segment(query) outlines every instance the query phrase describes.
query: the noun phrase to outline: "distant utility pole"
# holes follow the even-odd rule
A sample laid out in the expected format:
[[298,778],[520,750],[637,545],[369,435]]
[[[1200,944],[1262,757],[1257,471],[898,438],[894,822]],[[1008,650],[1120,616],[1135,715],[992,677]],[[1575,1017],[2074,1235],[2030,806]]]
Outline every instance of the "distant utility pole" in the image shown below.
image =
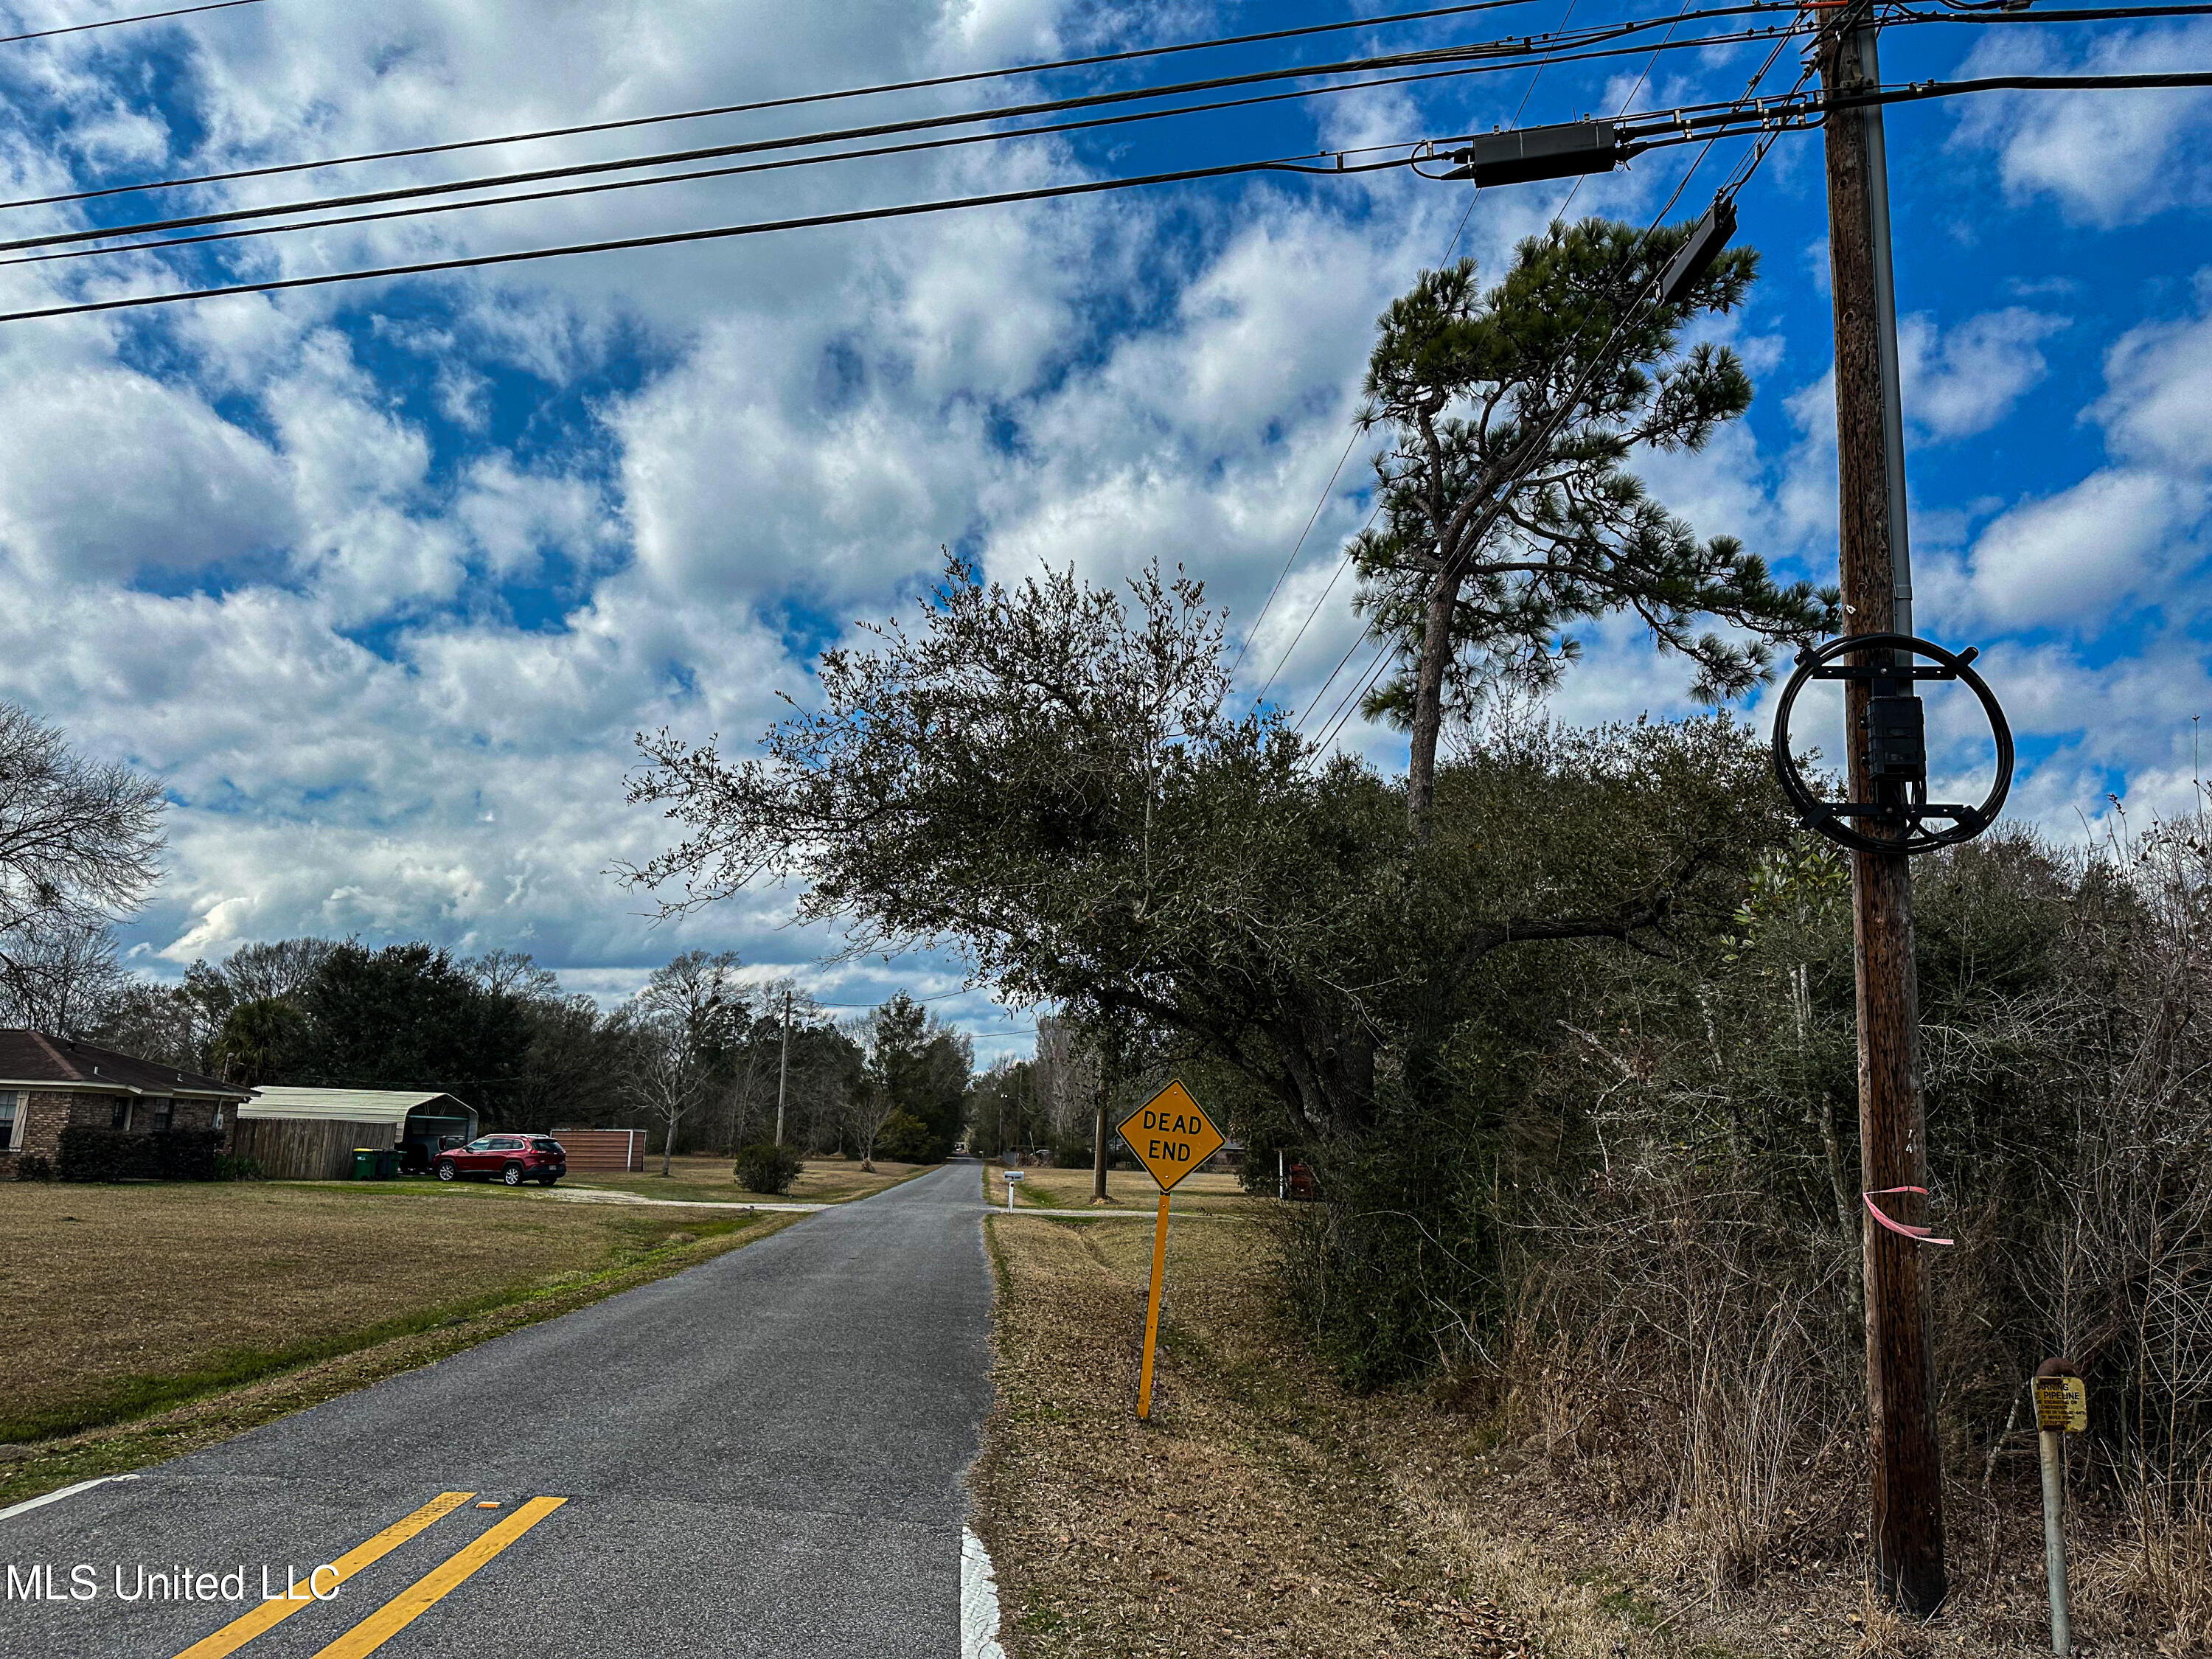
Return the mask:
[[785,1114],[788,1067],[788,1047],[792,1008],[792,993],[787,988],[785,997],[781,1031],[775,1138],[775,1144],[780,1146],[785,1143]]
[[[1899,370],[1883,122],[1880,106],[1831,112],[1824,121],[1835,324],[1841,581],[1849,633],[1913,632]],[[1920,1245],[1863,1215],[1873,1540],[1879,1589],[1910,1616],[1931,1616],[1947,1597],[1940,1457],[1934,1418],[1932,1347]],[[1869,1192],[1927,1186],[1924,1117],[1919,1088],[1918,1017],[1911,878],[1905,855],[1856,852],[1852,854],[1863,1185]],[[1830,94],[1879,83],[1875,31],[1863,4],[1820,46],[1819,70]],[[1869,696],[1910,694],[1911,680],[1845,681],[1851,799],[1885,799],[1901,785],[1869,779],[1865,718]],[[1898,1207],[1905,1222],[1923,1223],[1925,1200],[1908,1194]],[[1860,829],[1881,836],[1881,828],[1861,819]]]

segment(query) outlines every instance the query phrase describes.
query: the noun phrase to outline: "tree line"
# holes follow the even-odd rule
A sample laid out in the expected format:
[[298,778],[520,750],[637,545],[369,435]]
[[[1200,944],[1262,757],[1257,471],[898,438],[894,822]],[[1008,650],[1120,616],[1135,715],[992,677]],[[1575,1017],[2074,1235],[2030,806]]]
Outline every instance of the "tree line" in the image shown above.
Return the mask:
[[839,1019],[788,981],[747,979],[735,952],[685,951],[652,972],[638,993],[611,1010],[568,993],[528,955],[501,950],[469,957],[422,940],[386,945],[310,937],[245,944],[219,963],[196,961],[173,985],[131,974],[118,959],[113,927],[143,903],[159,878],[163,798],[155,781],[76,754],[61,732],[14,706],[0,704],[0,1023],[76,1038],[241,1084],[443,1091],[477,1108],[486,1127],[640,1127],[654,1133],[663,1159],[679,1151],[729,1152],[777,1133],[797,1150],[928,1162],[944,1157],[963,1132],[973,1059],[971,1042],[903,993],[860,1016]]
[[462,956],[420,940],[373,947],[355,940],[301,938],[242,945],[220,963],[196,962],[173,987],[125,975],[106,999],[87,1001],[73,1031],[112,1048],[246,1084],[445,1091],[476,1107],[487,1128],[644,1127],[664,1159],[678,1152],[727,1152],[775,1136],[781,1095],[785,1141],[800,1150],[930,1161],[945,1156],[962,1131],[973,1045],[902,993],[861,1017],[838,1021],[788,981],[748,981],[735,952],[684,951],[652,971],[637,994],[606,1011],[592,996],[562,993],[556,976],[518,951]]

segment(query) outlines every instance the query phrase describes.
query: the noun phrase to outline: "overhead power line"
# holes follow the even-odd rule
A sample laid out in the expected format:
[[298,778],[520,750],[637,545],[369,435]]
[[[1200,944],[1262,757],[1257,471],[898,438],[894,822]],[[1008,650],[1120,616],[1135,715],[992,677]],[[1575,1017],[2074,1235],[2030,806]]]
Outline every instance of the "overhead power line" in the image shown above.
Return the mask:
[[[1103,92],[621,158],[574,163],[332,197],[323,197],[80,229],[1,242],[0,248],[15,250],[407,199],[889,137],[1300,80],[1402,69],[1428,70],[1401,81],[1480,72],[1498,59],[1500,67],[1516,67],[1538,52],[1561,62],[1620,55],[1620,51],[1580,51],[1639,34],[1669,20],[1650,20],[1604,26],[1566,35],[1518,37],[1310,65],[1282,67],[1158,86]],[[1710,9],[1691,15],[1708,18],[1794,11],[1788,0],[1753,0],[1753,3]],[[1708,47],[1737,40],[1801,32],[1802,25],[1680,41],[1680,46]],[[2,209],[85,198],[82,194],[0,203]],[[1372,80],[1347,85],[1399,84]]]
[[[1064,100],[1014,110],[928,118],[836,133],[759,140],[629,159],[575,163],[471,179],[400,186],[342,197],[316,198],[124,224],[91,227],[0,241],[0,252],[56,247],[214,225],[276,219],[290,215],[392,202],[428,202],[428,205],[283,223],[212,235],[133,243],[83,251],[96,253],[156,248],[572,197],[676,182],[685,182],[1087,130],[1492,72],[1515,64],[1458,64],[1450,66],[1109,116],[607,182],[455,201],[435,198],[539,181],[589,177],[651,166],[806,147],[848,137],[890,135],[995,118],[1169,95],[1166,90]],[[1280,80],[1284,72],[1272,71],[1200,86],[1233,86]],[[1710,46],[1747,37],[1741,33],[1726,37],[1702,37],[1684,45]],[[1595,58],[1644,50],[1639,46],[1585,54]],[[1770,39],[1778,32],[1759,29],[1752,38]]]
[[[1185,53],[1447,17],[1532,3],[1534,0],[1479,0],[1479,3],[1464,3],[1310,26],[844,88],[549,128],[107,186],[83,191],[0,203],[0,208],[55,204],[135,192],[234,181],[391,160],[412,158],[720,117],[1129,62]],[[261,0],[218,0],[218,5],[259,3]]]
[[2025,75],[1989,76],[1958,81],[1929,81],[1852,91],[1819,90],[1728,106],[1698,106],[1641,117],[1618,125],[1623,159],[1654,149],[1748,132],[1805,130],[1818,125],[1832,112],[2002,91],[2189,89],[2212,87],[2212,71],[2169,71],[2130,74]]
[[[504,252],[85,301],[0,313],[0,323],[164,305],[188,301],[309,288],[385,277],[435,274],[581,254],[646,248],[1089,194],[1266,172],[1315,174],[1369,173],[1407,165],[1410,157],[1349,165],[1345,152],[1312,152],[1303,155],[1117,179],[1090,180],[1031,189]],[[2000,76],[1954,82],[1928,82],[1865,92],[1741,100],[1727,110],[1707,105],[1654,114],[1625,125],[1635,147],[1626,154],[1714,138],[1735,131],[1778,131],[1810,124],[1823,110],[2002,90],[2176,88],[2212,85],[2212,73],[2176,72],[2148,75]],[[1463,138],[1424,141],[1432,156]],[[1703,40],[1666,43],[1693,47],[1711,44]],[[1760,31],[1766,39],[1799,31]],[[1334,154],[1335,167],[1315,165]]]
[[1316,166],[1322,152],[1302,155],[1233,163],[1128,178],[1081,181],[1039,188],[489,254],[464,256],[357,270],[328,273],[94,301],[0,313],[0,324],[164,305],[197,300],[312,288],[374,278],[425,275],[590,253],[661,246],[1000,205],[1261,173],[1297,173],[1331,177],[1392,169],[1406,165],[1403,159],[1343,167]]
[[12,44],[231,9],[242,6],[263,3],[263,0],[208,0],[208,3],[162,10],[0,36],[0,44]]

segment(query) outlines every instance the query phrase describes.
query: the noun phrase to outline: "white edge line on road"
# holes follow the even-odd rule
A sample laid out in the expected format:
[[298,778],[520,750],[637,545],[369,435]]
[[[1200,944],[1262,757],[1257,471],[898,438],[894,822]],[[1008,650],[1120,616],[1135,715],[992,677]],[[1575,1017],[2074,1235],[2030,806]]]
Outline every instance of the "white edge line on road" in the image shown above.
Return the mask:
[[994,1569],[987,1549],[971,1529],[963,1526],[961,1556],[961,1589],[960,1595],[961,1659],[1006,1659],[1005,1650],[999,1641],[1000,1612]]
[[61,1488],[0,1510],[0,1522],[23,1514],[111,1481],[138,1480],[137,1474],[124,1474],[93,1479]]

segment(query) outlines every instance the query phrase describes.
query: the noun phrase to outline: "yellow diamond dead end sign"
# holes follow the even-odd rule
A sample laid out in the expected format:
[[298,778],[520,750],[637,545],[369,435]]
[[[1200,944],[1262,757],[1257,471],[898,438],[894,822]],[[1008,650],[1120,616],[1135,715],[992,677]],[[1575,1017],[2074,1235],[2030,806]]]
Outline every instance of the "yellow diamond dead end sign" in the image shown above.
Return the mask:
[[1224,1137],[1180,1082],[1175,1082],[1118,1125],[1120,1135],[1164,1191],[1170,1190],[1225,1144]]

